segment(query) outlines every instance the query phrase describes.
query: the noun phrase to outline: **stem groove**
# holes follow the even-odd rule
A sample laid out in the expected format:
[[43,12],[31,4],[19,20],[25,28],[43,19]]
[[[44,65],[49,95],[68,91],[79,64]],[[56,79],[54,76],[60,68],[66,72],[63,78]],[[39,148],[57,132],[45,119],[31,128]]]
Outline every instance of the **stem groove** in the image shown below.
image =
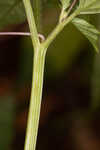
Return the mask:
[[44,69],[45,59],[45,53],[46,51],[41,49],[41,48],[35,52],[34,61],[34,71],[32,79],[32,84],[31,97],[29,111],[28,120],[28,124],[26,133],[25,148],[24,150],[35,150],[36,146],[37,135],[39,122],[40,112],[41,102],[42,96],[43,80]]

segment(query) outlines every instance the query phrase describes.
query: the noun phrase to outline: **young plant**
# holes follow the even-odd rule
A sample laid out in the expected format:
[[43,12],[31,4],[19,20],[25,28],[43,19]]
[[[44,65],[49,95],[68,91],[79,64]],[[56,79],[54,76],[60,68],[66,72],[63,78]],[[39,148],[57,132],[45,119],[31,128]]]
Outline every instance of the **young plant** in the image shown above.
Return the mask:
[[[63,29],[64,27],[70,23],[74,24],[86,37],[92,44],[98,53],[98,41],[100,34],[100,32],[92,25],[82,18],[83,15],[90,14],[95,14],[100,13],[100,0],[60,0],[60,4],[61,12],[58,21],[58,23],[54,29],[46,39],[45,40],[44,36],[39,33],[41,30],[41,1],[39,0],[29,1],[31,0],[23,0],[23,2],[28,22],[30,31],[30,33],[1,33],[1,35],[7,34],[11,35],[15,34],[20,35],[26,35],[31,36],[32,42],[34,48],[33,69],[32,87],[31,94],[30,105],[28,119],[26,137],[24,150],[35,150],[37,137],[39,120],[41,104],[42,95],[43,81],[44,68],[46,53],[48,48],[52,42],[56,37]],[[22,2],[21,0],[3,0],[2,3],[8,4],[6,11],[1,9],[1,4],[0,7],[0,13],[3,12],[3,14],[1,18],[1,22],[3,20],[2,24],[0,24],[0,27],[2,27],[9,23],[17,23],[25,19]],[[14,21],[11,22],[6,19],[10,18],[6,16],[5,20],[3,17],[8,11],[10,16],[11,14],[11,19],[15,17]],[[33,7],[31,2],[34,2]]]

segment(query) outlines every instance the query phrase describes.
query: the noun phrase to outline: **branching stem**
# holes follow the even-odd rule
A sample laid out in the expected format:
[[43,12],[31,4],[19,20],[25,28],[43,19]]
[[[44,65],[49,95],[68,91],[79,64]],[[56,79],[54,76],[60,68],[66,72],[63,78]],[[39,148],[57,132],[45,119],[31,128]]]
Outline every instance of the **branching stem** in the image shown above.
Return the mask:
[[73,13],[71,14],[73,15],[71,15],[62,22],[58,23],[58,24],[55,28],[47,38],[44,42],[43,45],[46,49],[47,49],[52,42],[56,37],[63,29],[69,22],[71,22],[73,18],[79,14],[79,10],[77,10]]
[[[41,104],[42,95],[43,81],[44,65],[45,61],[45,57],[47,49],[52,42],[60,32],[61,32],[65,25],[66,25],[77,15],[78,11],[76,11],[73,13],[67,18],[62,22],[58,24],[52,32],[47,38],[46,41],[43,35],[39,36],[37,31],[37,27],[36,26],[34,17],[32,8],[30,2],[30,0],[23,0],[25,6],[25,10],[27,15],[28,22],[30,30],[32,41],[34,48],[34,55],[33,72],[32,84],[31,97],[29,110],[28,121],[26,134],[25,145],[24,150],[35,150],[36,146],[37,135],[38,131],[39,120]],[[41,38],[42,40],[42,42],[38,39]],[[74,6],[74,3],[73,4]]]
[[59,23],[63,22],[66,18],[67,19],[72,10],[76,4],[77,0],[73,0],[73,1],[69,8],[67,9],[69,10],[67,10],[62,7],[61,12],[59,19]]

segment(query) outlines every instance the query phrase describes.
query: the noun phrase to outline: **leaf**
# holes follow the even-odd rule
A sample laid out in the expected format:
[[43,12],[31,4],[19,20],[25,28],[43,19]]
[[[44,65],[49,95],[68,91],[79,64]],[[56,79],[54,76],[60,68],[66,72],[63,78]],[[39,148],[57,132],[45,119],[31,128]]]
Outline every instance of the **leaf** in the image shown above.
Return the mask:
[[91,43],[94,47],[97,52],[98,52],[98,42],[100,34],[100,33],[94,26],[90,24],[86,21],[83,19],[78,18],[74,18],[72,22],[79,30],[80,31],[82,32]]
[[84,6],[85,0],[79,0],[79,4],[81,8],[82,7]]
[[81,14],[95,14],[100,13],[100,0],[80,0],[80,6],[82,9],[80,13]]
[[59,1],[57,0],[42,0],[43,8],[47,7],[50,6],[48,7],[53,7],[53,8],[58,6],[59,5]]
[[70,3],[71,0],[60,0],[62,5],[62,8],[65,10],[69,7]]
[[24,22],[26,17],[25,14],[24,7],[23,5],[22,0],[0,0],[0,29],[1,29],[10,24],[16,24]]

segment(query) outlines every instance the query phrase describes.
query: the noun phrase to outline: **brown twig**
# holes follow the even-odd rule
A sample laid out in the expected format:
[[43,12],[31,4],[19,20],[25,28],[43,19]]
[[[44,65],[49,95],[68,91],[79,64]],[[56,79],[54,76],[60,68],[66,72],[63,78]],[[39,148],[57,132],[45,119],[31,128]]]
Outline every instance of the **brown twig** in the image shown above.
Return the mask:
[[67,15],[64,15],[66,16],[61,19],[59,20],[62,22],[67,18],[75,5],[78,0],[73,0],[73,1],[69,8],[67,12]]
[[[0,32],[0,36],[30,36],[32,34],[29,32]],[[41,42],[45,40],[45,39],[44,35],[43,35],[39,33],[38,36],[40,38]]]
[[14,35],[17,36],[15,35],[22,36],[30,36],[30,33],[28,32],[0,32],[0,35],[6,35],[4,36],[8,35],[6,36],[10,35]]
[[77,1],[78,0],[73,0],[72,4],[71,5],[68,10],[67,14],[69,15],[69,14],[75,5]]

